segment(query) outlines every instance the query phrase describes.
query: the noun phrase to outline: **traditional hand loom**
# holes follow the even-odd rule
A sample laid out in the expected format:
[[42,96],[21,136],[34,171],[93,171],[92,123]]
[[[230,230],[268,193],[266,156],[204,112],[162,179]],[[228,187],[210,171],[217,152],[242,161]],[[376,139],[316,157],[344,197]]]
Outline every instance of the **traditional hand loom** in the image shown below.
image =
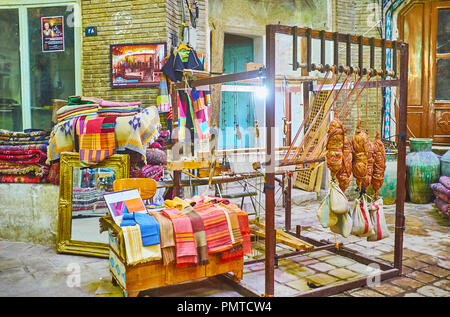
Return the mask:
[[[397,197],[405,197],[406,119],[406,107],[408,83],[408,44],[399,42],[315,30],[281,25],[266,25],[266,68],[239,73],[223,75],[206,75],[196,76],[187,82],[189,88],[220,84],[228,82],[262,78],[268,91],[266,98],[266,149],[257,149],[266,151],[266,161],[264,165],[265,185],[265,225],[257,224],[264,231],[265,243],[265,259],[246,261],[245,264],[265,261],[265,296],[274,296],[274,273],[275,249],[277,241],[289,241],[289,236],[295,237],[312,246],[283,256],[287,257],[312,251],[328,250],[353,259],[364,264],[377,263],[381,269],[380,278],[384,280],[400,275],[402,271],[402,257],[404,222],[404,201],[399,199],[396,203],[395,228],[394,265],[390,266],[383,262],[360,255],[340,244],[323,240],[319,241],[301,235],[301,227],[297,224],[295,233],[291,231],[290,215],[291,211],[291,189],[289,176],[285,196],[286,200],[285,231],[276,230],[274,225],[275,193],[275,175],[325,161],[324,145],[326,134],[319,137],[319,129],[328,124],[331,113],[341,118],[346,118],[354,104],[349,103],[351,95],[356,96],[356,102],[363,91],[368,88],[389,87],[399,87],[398,136]],[[290,109],[287,113],[287,141],[283,148],[275,148],[273,129],[275,125],[275,111],[276,73],[275,38],[276,34],[291,35],[293,40],[293,71],[302,70],[298,80],[303,82],[304,105],[307,112],[297,133],[291,143],[291,129],[289,124],[292,120]],[[294,296],[328,296],[350,289],[367,285],[366,277],[335,285],[324,286],[300,293]],[[311,121],[311,108],[309,104],[310,86],[316,93],[316,99],[321,91],[329,91],[320,109]],[[332,41],[334,45],[334,62],[331,66],[325,63],[325,41]],[[312,64],[312,39],[320,39],[320,64]],[[181,169],[174,169],[174,194],[180,196]],[[334,107],[345,86],[351,88],[340,110]],[[346,43],[346,65],[339,65],[339,43]],[[299,36],[306,50],[306,60],[299,62],[297,53]],[[386,49],[393,49],[393,69],[389,70],[386,66]],[[370,67],[365,69],[363,49],[366,45],[370,47]],[[176,105],[176,89],[186,89],[186,83],[172,85],[172,104]],[[375,69],[375,48],[381,49],[381,69]],[[351,60],[353,43],[358,46],[358,61],[356,67]],[[317,79],[308,78],[310,71],[318,71],[325,74],[325,78]],[[173,120],[176,126],[178,115],[176,107],[173,108]],[[301,131],[306,128],[308,122],[308,127],[297,146],[296,143]],[[284,150],[282,160],[277,160],[276,154]],[[400,59],[400,70],[397,71],[398,51]],[[209,162],[211,167],[216,166],[213,157]],[[333,83],[325,83],[331,74]],[[343,83],[338,83],[341,76],[345,77]],[[174,153],[174,160],[179,159],[179,154]],[[251,293],[257,295],[253,290],[245,288]],[[310,84],[319,79],[321,83]],[[377,76],[376,82],[369,80]],[[318,129],[311,129],[315,125]],[[178,142],[175,135],[174,142]]]

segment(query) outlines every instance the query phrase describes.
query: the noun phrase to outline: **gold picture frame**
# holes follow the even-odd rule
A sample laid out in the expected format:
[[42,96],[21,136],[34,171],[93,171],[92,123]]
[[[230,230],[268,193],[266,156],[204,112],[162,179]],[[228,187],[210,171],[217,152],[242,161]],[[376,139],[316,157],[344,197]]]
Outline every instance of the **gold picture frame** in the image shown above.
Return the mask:
[[[72,240],[72,213],[73,167],[83,167],[80,162],[79,157],[79,153],[63,152],[60,158],[60,186],[59,191],[58,214],[57,253],[63,253],[102,257],[109,257],[109,247],[107,243],[95,242]],[[129,177],[130,163],[130,159],[128,154],[114,154],[101,162],[94,167],[98,168],[115,168],[116,172],[116,179]]]

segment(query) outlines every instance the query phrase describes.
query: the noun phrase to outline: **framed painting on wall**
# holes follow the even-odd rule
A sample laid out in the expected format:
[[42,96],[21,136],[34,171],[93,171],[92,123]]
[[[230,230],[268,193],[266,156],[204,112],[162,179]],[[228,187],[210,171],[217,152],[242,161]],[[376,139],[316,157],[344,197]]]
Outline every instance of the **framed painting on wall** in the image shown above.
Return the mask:
[[141,44],[116,44],[110,45],[110,66],[111,88],[154,87],[160,85],[162,71],[161,71],[167,51],[167,43],[143,43]]

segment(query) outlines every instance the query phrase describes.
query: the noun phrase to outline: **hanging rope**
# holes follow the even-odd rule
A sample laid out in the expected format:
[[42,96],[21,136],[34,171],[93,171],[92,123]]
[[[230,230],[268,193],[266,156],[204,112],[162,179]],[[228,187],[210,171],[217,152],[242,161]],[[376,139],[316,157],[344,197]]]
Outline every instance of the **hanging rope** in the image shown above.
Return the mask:
[[[310,106],[307,111],[307,113],[298,130],[294,138],[280,165],[284,165],[286,162],[288,158],[290,153],[296,142],[298,137],[299,137],[300,133],[306,124],[307,120],[309,120],[312,110],[312,106]],[[328,77],[330,71],[327,71],[324,80],[320,86],[318,91],[315,97],[314,98],[313,105],[322,90],[322,89],[326,80]],[[330,70],[334,72],[334,66],[332,66]],[[333,88],[334,90],[334,85]]]
[[[314,125],[327,103],[329,98],[332,94],[335,88],[334,84],[330,92],[321,106],[313,120],[310,124],[300,144],[297,148],[295,154],[290,158],[289,163],[289,164],[293,164],[293,163],[298,161],[300,151],[301,151]],[[324,117],[327,117],[332,108],[333,104],[335,103],[345,84],[348,80],[348,73],[345,79],[344,84],[342,84],[339,90],[332,103],[332,106],[328,109],[324,115]],[[320,127],[322,127],[325,121],[326,120],[322,120]],[[313,139],[311,140],[314,140],[314,136]]]

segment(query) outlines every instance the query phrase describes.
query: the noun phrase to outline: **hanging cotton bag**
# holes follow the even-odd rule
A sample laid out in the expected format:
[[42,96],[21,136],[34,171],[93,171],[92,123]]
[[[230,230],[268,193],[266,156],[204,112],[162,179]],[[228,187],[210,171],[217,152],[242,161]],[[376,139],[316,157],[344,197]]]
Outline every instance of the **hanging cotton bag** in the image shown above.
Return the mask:
[[348,212],[344,214],[341,214],[337,215],[338,221],[335,225],[330,227],[331,231],[338,234],[342,235],[344,238],[349,237],[352,231],[352,219],[350,210],[348,210]]
[[370,214],[374,227],[374,235],[368,236],[367,241],[378,241],[385,238],[389,236],[389,232],[387,227],[384,213],[383,208],[383,201],[381,197],[371,205],[369,209]]
[[330,199],[330,194],[328,193],[321,203],[317,213],[317,218],[318,216],[319,221],[323,228],[326,228],[336,224],[338,220],[336,215],[330,210],[330,203],[329,205]]
[[335,213],[336,215],[348,213],[349,209],[349,205],[347,197],[345,195],[339,187],[338,184],[333,181],[331,182],[330,183],[330,207],[331,211]]
[[355,204],[352,215],[352,224],[353,222],[352,230],[351,234],[361,237],[365,237],[373,235],[374,233],[373,225],[371,219],[370,214],[368,210],[368,205],[366,200],[363,195],[360,199],[356,199]]

